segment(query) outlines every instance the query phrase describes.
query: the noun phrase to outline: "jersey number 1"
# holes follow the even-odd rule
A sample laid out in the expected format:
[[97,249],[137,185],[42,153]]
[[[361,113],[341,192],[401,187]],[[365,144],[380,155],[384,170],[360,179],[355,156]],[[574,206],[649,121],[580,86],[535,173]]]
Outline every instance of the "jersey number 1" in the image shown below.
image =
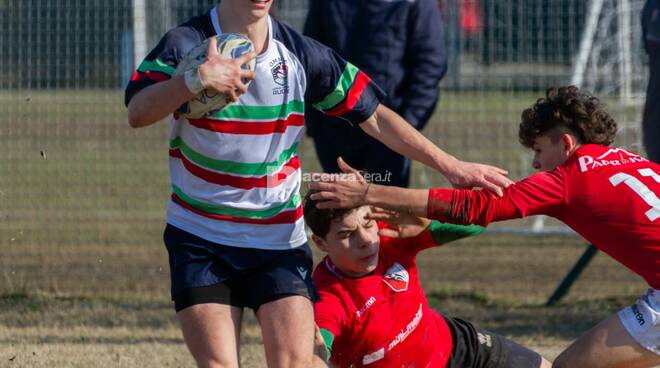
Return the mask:
[[[624,183],[629,187],[647,203],[653,208],[645,212],[645,214],[652,222],[660,217],[660,200],[657,195],[653,192],[637,178],[631,175],[624,173],[617,173],[609,178],[609,180],[613,186],[617,186],[622,183]],[[651,169],[648,168],[638,170],[639,174],[644,177],[651,177],[658,183],[660,183],[660,176]]]

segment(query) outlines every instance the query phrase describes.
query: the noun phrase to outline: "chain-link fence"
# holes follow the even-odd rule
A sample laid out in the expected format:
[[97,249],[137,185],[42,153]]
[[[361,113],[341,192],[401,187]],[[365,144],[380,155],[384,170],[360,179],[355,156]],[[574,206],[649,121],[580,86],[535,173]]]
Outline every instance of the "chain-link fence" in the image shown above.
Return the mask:
[[[112,2],[97,0],[0,0],[0,94],[0,293],[42,290],[80,294],[120,295],[138,292],[165,298],[168,289],[167,258],[161,239],[169,187],[167,168],[167,123],[137,130],[128,127],[122,92],[140,54],[152,48],[167,29],[214,6],[215,0],[119,0]],[[441,2],[445,23],[451,70],[441,85],[443,92],[437,112],[424,132],[442,148],[463,159],[491,163],[509,169],[516,180],[530,173],[530,155],[517,144],[517,122],[521,110],[535,101],[549,84],[568,83],[575,75],[576,58],[582,48],[592,3],[579,0],[446,0]],[[507,234],[467,241],[465,252],[451,247],[450,256],[464,261],[450,265],[440,251],[429,253],[422,262],[428,269],[450,269],[451,278],[435,274],[429,284],[487,290],[516,297],[545,295],[580,253],[584,242],[573,236],[529,237]],[[583,73],[597,82],[621,126],[619,144],[639,151],[640,104],[621,97],[622,85],[633,79],[633,89],[642,89],[645,78],[644,57],[639,40],[639,14],[643,1],[608,1],[599,15]],[[614,263],[603,263],[597,271],[608,270],[600,293],[622,294],[639,287],[639,280]],[[300,30],[305,18],[307,0],[278,0],[276,15]],[[441,185],[444,181],[433,171],[415,166],[415,186]],[[302,144],[303,169],[319,168],[311,144]],[[621,50],[607,40],[622,34],[630,41]],[[629,67],[615,79],[608,70],[618,70],[627,54]],[[468,261],[487,253],[489,262],[476,268]],[[528,226],[529,222],[516,222],[506,226]],[[483,276],[471,278],[477,268]],[[553,272],[538,272],[547,265]]]

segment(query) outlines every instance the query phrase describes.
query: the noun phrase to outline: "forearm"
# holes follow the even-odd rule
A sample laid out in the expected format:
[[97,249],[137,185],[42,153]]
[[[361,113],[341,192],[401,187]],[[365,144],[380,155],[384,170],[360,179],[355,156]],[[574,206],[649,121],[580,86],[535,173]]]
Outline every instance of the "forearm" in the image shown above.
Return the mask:
[[463,225],[473,224],[485,226],[492,222],[518,218],[522,217],[521,213],[511,200],[506,194],[501,199],[492,194],[492,193],[480,190],[459,190],[440,188],[431,188],[428,192],[426,211],[426,217],[440,221]]
[[390,209],[396,211],[411,214],[420,217],[427,217],[428,190],[424,189],[412,189],[380,185],[374,184],[370,184],[365,195],[365,200],[368,204],[383,208]]
[[150,125],[164,118],[175,111],[184,103],[192,99],[194,95],[186,86],[183,75],[149,86],[145,88],[136,94],[130,101],[128,105],[128,114],[129,124],[133,127],[137,128]]
[[380,141],[394,151],[409,158],[420,162],[444,174],[450,171],[450,168],[458,162],[456,158],[441,150],[393,111],[380,104],[374,115],[369,119],[359,125],[367,134]]

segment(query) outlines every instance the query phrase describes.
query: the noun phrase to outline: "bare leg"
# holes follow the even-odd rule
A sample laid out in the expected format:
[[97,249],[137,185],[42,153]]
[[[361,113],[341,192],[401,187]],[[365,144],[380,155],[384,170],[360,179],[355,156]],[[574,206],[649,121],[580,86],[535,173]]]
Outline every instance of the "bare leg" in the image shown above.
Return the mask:
[[301,296],[290,296],[262,305],[257,312],[257,316],[260,321],[268,367],[273,368],[310,368],[314,361],[315,325],[313,317],[313,307],[310,300]]
[[242,309],[222,304],[197,304],[184,309],[177,313],[181,326],[185,342],[192,355],[200,368],[239,368],[239,345],[242,314]]
[[556,358],[553,364],[553,368],[570,368],[574,367],[587,368],[639,368],[654,367],[660,364],[660,357],[637,343],[624,327],[616,314],[601,322],[578,339]]

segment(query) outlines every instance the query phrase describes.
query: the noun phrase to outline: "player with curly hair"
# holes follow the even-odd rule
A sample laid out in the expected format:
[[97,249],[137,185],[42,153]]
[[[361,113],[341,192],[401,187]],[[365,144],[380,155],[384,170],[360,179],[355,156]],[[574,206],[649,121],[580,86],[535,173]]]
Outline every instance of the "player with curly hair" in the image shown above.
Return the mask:
[[650,289],[634,303],[598,324],[567,348],[554,362],[554,367],[650,367],[660,364],[660,198],[660,166],[632,152],[609,146],[616,136],[616,123],[597,98],[573,86],[548,89],[545,97],[523,112],[519,133],[521,144],[534,150],[533,167],[541,171],[507,188],[500,199],[485,191],[461,190],[434,188],[427,190],[396,188],[371,185],[362,179],[359,174],[343,163],[343,169],[359,180],[324,178],[330,181],[313,183],[311,189],[324,191],[313,196],[314,200],[327,200],[318,207],[353,207],[365,203],[452,223],[486,225],[491,222],[542,214],[551,216],[563,221],[591,243],[646,280]]

